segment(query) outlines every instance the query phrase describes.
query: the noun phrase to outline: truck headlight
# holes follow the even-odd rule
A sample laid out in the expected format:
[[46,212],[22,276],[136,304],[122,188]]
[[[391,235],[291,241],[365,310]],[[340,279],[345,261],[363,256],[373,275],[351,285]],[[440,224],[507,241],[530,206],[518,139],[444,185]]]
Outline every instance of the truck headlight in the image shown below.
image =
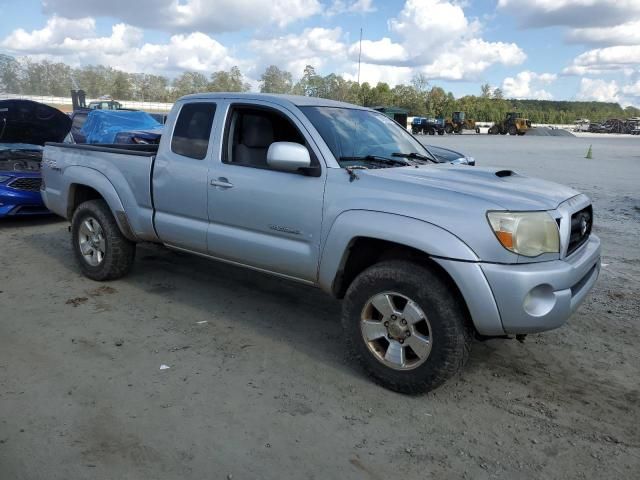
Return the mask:
[[512,212],[490,211],[487,215],[488,220],[498,240],[507,249],[522,256],[534,257],[546,253],[559,253],[560,247],[559,231],[557,223],[548,212]]

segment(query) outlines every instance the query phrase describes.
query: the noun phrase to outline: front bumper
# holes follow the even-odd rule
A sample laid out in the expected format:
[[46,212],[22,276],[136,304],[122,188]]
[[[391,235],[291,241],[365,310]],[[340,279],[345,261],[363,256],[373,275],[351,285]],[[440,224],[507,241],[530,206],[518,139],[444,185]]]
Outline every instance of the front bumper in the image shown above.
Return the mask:
[[38,215],[52,213],[47,210],[44,204],[41,195],[39,191],[26,191],[13,189],[4,185],[0,185],[0,217],[9,216],[17,216]]
[[496,302],[505,333],[535,333],[560,327],[580,305],[597,280],[600,269],[600,239],[592,234],[587,243],[574,253],[563,260],[524,264],[509,265],[491,264],[481,264],[481,268],[489,284]]
[[520,334],[540,332],[560,327],[580,305],[596,281],[600,270],[600,239],[592,234],[587,243],[579,248],[576,252],[562,260],[547,261],[535,263],[509,264],[476,263],[434,258],[450,275],[460,290],[477,331],[482,335],[493,336],[508,334]]

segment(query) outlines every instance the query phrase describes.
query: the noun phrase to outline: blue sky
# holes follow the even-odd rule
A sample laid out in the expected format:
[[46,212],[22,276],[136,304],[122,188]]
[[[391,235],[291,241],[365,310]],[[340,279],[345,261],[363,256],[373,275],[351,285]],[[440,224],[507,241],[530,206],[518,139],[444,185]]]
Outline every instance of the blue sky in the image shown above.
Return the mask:
[[604,100],[640,106],[640,0],[386,0],[111,0],[0,0],[0,52],[19,57],[45,58],[77,65],[101,63],[125,70],[176,75],[188,69],[207,73],[237,65],[256,88],[261,72],[273,63],[299,77],[306,64],[314,65],[320,74],[333,72],[356,79],[359,29],[363,28],[363,59],[361,81],[407,84],[417,73],[458,96],[478,93],[483,82],[502,89],[508,97],[521,98]]

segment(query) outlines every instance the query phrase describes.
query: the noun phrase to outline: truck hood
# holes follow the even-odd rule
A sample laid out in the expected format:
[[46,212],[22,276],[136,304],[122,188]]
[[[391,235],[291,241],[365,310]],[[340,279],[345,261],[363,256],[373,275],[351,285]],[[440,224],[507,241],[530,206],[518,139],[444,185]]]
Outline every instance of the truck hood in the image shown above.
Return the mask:
[[19,143],[44,146],[45,142],[62,142],[71,129],[71,119],[64,113],[57,109],[44,104],[28,100],[13,99],[0,101],[0,143]]
[[510,170],[450,165],[441,164],[424,166],[366,170],[367,174],[400,184],[429,187],[431,189],[447,191],[471,197],[492,204],[498,208],[515,211],[540,210],[548,210],[555,209],[562,202],[580,193],[569,187],[551,182],[521,175]]

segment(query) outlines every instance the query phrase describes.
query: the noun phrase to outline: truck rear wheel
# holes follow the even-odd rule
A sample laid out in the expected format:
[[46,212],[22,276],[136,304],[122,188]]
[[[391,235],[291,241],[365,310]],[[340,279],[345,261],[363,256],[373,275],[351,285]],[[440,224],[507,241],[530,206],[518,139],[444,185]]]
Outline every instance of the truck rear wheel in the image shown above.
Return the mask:
[[511,125],[509,128],[509,131],[508,131],[510,135],[516,135],[518,134],[518,130],[516,126],[515,125]]
[[77,260],[84,275],[91,279],[99,281],[112,280],[119,278],[127,274],[133,265],[136,245],[123,236],[107,204],[102,200],[92,200],[81,203],[74,213],[72,220],[72,246]]
[[394,260],[379,263],[365,270],[352,282],[345,296],[342,315],[343,329],[350,354],[372,378],[385,387],[402,393],[420,393],[434,389],[458,372],[467,360],[471,342],[471,336],[460,301],[447,285],[429,269],[408,261]]

